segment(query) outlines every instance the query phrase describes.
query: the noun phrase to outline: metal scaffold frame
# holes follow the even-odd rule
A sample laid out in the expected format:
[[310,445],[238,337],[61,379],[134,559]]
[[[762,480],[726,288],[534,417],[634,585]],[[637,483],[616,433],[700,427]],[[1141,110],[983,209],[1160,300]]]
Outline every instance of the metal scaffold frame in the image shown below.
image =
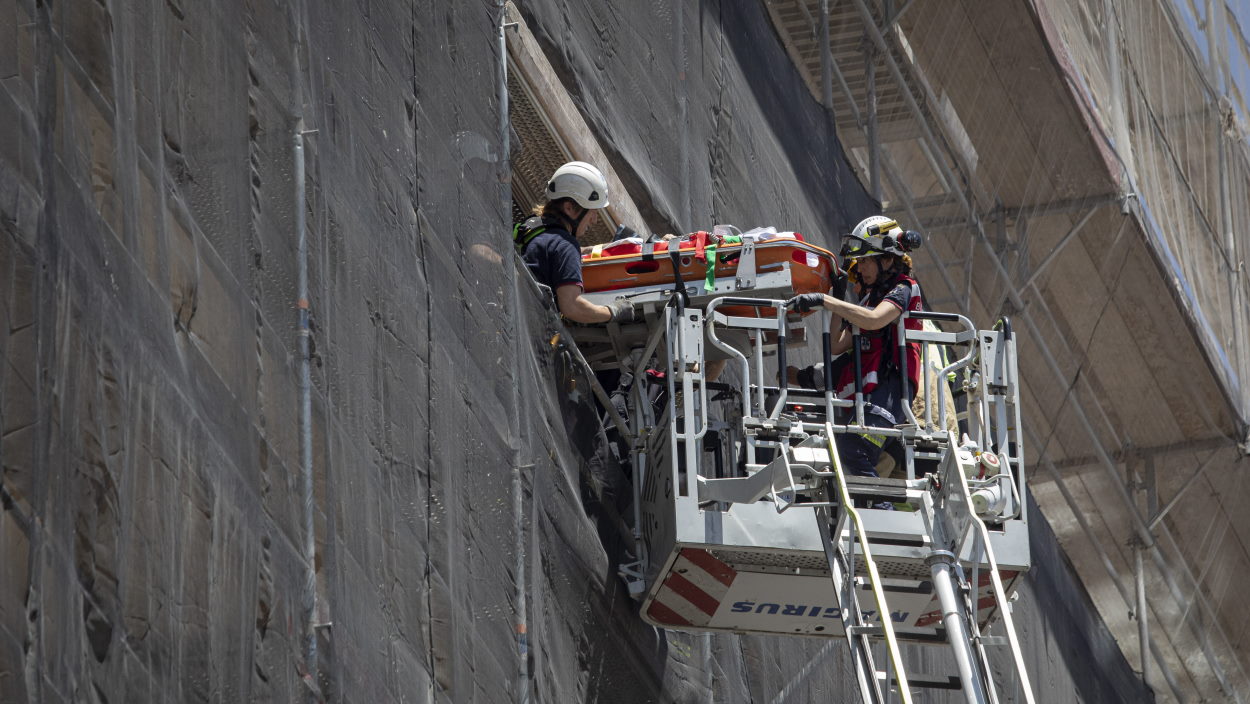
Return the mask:
[[[1041,262],[1026,273],[1025,283],[1017,285],[985,224],[987,219],[1008,217],[1001,207],[986,213],[979,209],[976,176],[952,144],[947,125],[921,108],[922,101],[932,107],[939,104],[925,78],[897,57],[896,21],[913,5],[910,1],[901,4],[885,0],[883,9],[868,0],[850,0],[864,25],[865,38],[862,49],[868,70],[864,111],[833,54],[829,39],[830,3],[820,0],[818,18],[800,0],[799,4],[812,27],[812,35],[821,37],[821,96],[827,109],[834,108],[833,86],[836,82],[856,128],[863,134],[869,156],[866,178],[872,193],[880,199],[879,173],[901,202],[893,204],[907,212],[917,227],[930,229],[963,228],[970,230],[1004,291],[1003,298],[1012,305],[1049,373],[1060,385],[1070,385],[1036,316],[1054,319],[1038,285],[1041,274],[1101,207],[1116,202],[1127,217],[1136,205],[1130,172],[1125,174],[1130,185],[1124,192],[1068,202],[1032,207],[1014,216],[1020,219],[1052,212],[1078,212],[1080,218]],[[1159,544],[1160,538],[1176,550],[1176,539],[1162,518],[1175,504],[1179,494],[1161,510],[1155,505],[1151,516],[1143,516],[1134,495],[1144,484],[1131,467],[1127,476],[1117,468],[1114,458],[1124,454],[1108,450],[1098,428],[1103,427],[1116,436],[1102,404],[1085,377],[1077,377],[1075,390],[1093,407],[1092,418],[1079,403],[1071,405],[1095,452],[1093,462],[1102,468],[1130,522],[1135,536],[1132,586],[1126,587],[1117,569],[1101,547],[1084,509],[1066,488],[1061,473],[1043,457],[1042,462],[1127,605],[1138,621],[1138,637],[1142,647],[1142,679],[1148,679],[1150,654],[1173,695],[1183,702],[1187,697],[1150,631],[1151,594],[1144,588],[1145,556],[1163,578],[1165,594],[1177,603],[1184,622],[1200,646],[1207,665],[1225,693],[1238,702],[1245,701],[1230,681],[1211,640],[1218,640],[1220,649],[1229,650],[1229,639],[1198,580],[1182,561],[1167,558]],[[882,149],[875,111],[880,80],[873,69],[880,59],[903,97],[931,169],[962,212],[962,216],[925,219],[919,214],[915,199],[888,149]],[[962,307],[971,299],[971,250],[965,264],[968,274],[964,287],[957,284],[941,254],[930,248],[938,273],[950,292],[967,290]],[[888,17],[882,25],[877,17]]]

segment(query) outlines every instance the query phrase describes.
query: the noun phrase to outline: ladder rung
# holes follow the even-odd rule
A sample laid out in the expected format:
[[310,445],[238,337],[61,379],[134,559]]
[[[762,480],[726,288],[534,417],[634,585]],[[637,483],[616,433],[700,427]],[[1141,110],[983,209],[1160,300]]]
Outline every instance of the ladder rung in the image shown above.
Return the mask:
[[872,637],[882,637],[885,631],[881,625],[876,625],[870,624],[859,626],[849,626],[849,637],[863,636]]
[[[933,594],[933,588],[931,582],[927,581],[922,581],[913,586],[909,586],[897,584],[883,584],[881,588],[884,593],[909,594]],[[853,578],[853,584],[856,588],[863,589],[871,589],[871,581],[868,576],[862,573],[856,573]]]
[[906,480],[898,480],[866,477],[845,476],[848,492],[854,496],[866,496],[880,497],[903,500],[907,500],[907,485]]
[[948,644],[945,628],[916,628],[912,629],[895,627],[895,635],[898,640],[920,645],[935,645],[944,646]]
[[903,479],[895,479],[850,475],[846,475],[845,478],[848,488],[855,486],[864,486],[905,489],[907,488],[907,480]]
[[[890,538],[871,536],[869,538],[869,546],[883,545],[903,547],[923,547],[930,538],[926,535],[913,538]],[[857,544],[862,544],[857,535],[854,539]]]
[[[909,685],[913,688],[956,690],[962,689],[962,684],[958,676],[943,676],[908,672],[907,677]],[[876,675],[879,680],[885,680],[885,672],[877,671]],[[897,685],[897,679],[891,678],[891,683]]]
[[[909,629],[895,626],[895,636],[898,641],[921,645],[947,645],[945,629],[941,628],[921,628]],[[884,637],[884,628],[878,624],[870,624],[861,626],[853,626],[851,636],[865,636],[873,638]]]

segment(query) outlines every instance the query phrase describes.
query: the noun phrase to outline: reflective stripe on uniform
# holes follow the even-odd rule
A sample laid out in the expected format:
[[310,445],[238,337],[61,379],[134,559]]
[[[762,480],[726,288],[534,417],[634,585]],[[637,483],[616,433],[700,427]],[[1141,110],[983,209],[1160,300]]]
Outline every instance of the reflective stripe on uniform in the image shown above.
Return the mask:
[[886,440],[886,437],[882,435],[872,434],[861,434],[861,437],[879,448],[883,447]]
[[[853,378],[851,382],[843,386],[838,392],[838,397],[844,399],[852,397],[855,391],[855,384]],[[863,384],[865,388],[869,385],[876,385],[878,382],[878,373],[874,370],[864,375]]]

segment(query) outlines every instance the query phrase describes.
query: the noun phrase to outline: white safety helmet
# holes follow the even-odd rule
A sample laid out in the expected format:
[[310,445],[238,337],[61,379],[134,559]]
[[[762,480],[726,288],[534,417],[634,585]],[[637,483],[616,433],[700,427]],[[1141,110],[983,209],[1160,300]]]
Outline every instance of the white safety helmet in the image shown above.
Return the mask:
[[564,198],[570,198],[583,208],[588,210],[601,209],[609,206],[607,182],[600,170],[589,163],[578,161],[571,161],[559,167],[552,176],[547,185],[546,196],[548,201]]
[[841,256],[849,260],[885,254],[902,255],[920,246],[920,237],[918,233],[903,230],[895,220],[885,216],[878,215],[866,218],[856,225],[851,234],[843,237]]

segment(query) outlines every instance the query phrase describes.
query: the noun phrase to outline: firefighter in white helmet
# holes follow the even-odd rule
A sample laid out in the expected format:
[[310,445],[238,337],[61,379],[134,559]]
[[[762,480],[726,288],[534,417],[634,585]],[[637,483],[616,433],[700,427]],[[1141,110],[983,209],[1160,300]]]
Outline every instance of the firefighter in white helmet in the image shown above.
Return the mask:
[[599,211],[609,205],[607,182],[600,170],[587,162],[573,161],[559,167],[548,182],[545,192],[546,203],[534,207],[534,216],[514,227],[513,236],[516,247],[535,278],[553,290],[560,312],[568,319],[579,323],[630,322],[635,317],[632,305],[624,299],[618,299],[608,306],[594,304],[584,297],[581,267],[581,254],[578,240],[598,219]]
[[[924,307],[919,283],[911,276],[912,262],[908,252],[920,247],[921,239],[918,233],[903,230],[893,219],[883,216],[872,216],[861,221],[843,241],[841,253],[849,282],[854,285],[858,302],[852,303],[824,294],[803,294],[796,301],[796,309],[806,311],[822,306],[842,320],[841,330],[831,343],[831,354],[838,355],[851,349],[853,325],[861,330],[861,363],[866,425],[886,428],[907,422],[902,405],[910,404],[919,384],[920,368],[919,344],[908,344],[904,360],[899,358],[895,321],[905,311],[920,311]],[[851,474],[877,477],[876,466],[886,439],[879,434],[848,434],[837,436],[838,450],[844,465]],[[842,363],[835,379],[835,391],[840,398],[849,399],[855,395],[854,365]],[[790,368],[791,378],[797,383],[814,388],[818,387],[812,371]],[[908,376],[908,398],[902,398],[902,374]],[[907,319],[907,329],[919,329],[922,321]],[[883,501],[874,508],[891,509],[892,505]]]

